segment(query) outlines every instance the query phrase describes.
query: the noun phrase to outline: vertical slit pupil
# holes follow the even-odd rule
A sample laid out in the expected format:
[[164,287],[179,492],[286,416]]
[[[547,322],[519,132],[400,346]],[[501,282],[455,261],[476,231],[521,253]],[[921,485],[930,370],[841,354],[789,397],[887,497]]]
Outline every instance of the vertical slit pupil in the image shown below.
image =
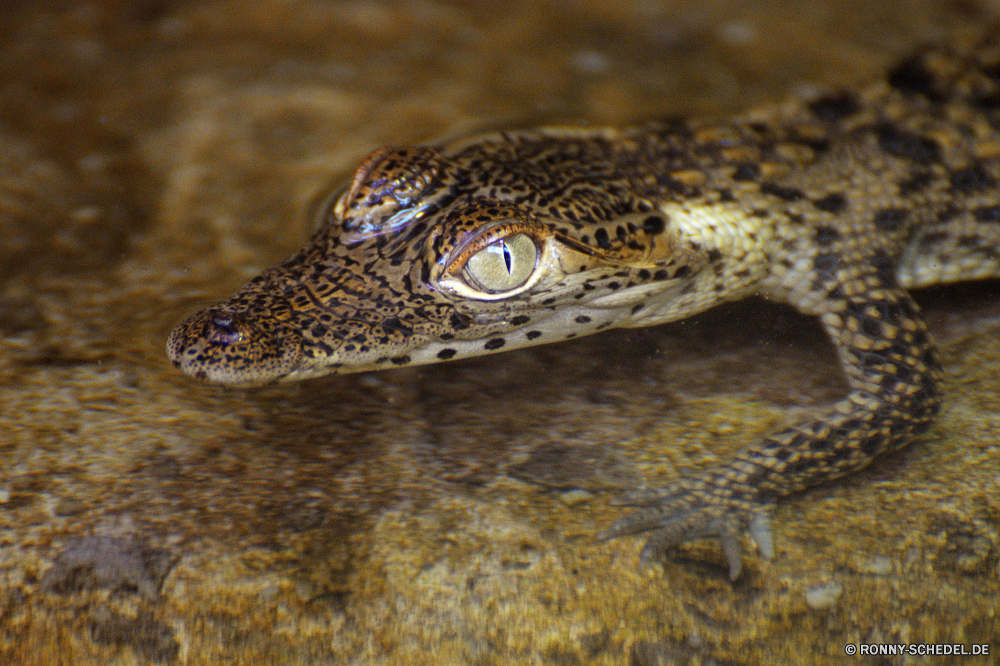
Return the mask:
[[513,261],[511,252],[507,244],[502,240],[500,240],[505,264],[508,274],[512,273],[511,272],[512,266],[512,261]]

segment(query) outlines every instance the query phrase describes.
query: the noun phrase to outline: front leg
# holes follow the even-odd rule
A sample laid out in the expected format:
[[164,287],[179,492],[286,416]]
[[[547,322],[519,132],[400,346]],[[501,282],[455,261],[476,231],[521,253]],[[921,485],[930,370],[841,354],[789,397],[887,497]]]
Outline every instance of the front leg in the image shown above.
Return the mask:
[[[936,385],[938,368],[925,325],[914,302],[904,290],[884,285],[877,275],[869,274],[842,282],[827,290],[819,305],[799,308],[818,315],[836,347],[850,384],[850,394],[817,419],[808,420],[774,434],[745,449],[729,463],[677,481],[672,486],[633,503],[641,508],[617,522],[602,535],[609,538],[640,532],[652,532],[643,551],[644,559],[660,554],[667,548],[696,538],[719,537],[734,580],[741,570],[739,535],[747,530],[767,558],[772,552],[768,512],[776,498],[865,467],[878,455],[906,445],[915,434],[925,431],[939,407]],[[802,301],[815,303],[814,297]]]

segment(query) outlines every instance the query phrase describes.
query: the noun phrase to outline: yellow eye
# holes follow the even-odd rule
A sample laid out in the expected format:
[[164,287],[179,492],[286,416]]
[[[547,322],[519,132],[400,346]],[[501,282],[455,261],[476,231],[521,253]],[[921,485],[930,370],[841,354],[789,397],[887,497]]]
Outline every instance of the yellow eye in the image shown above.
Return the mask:
[[487,293],[495,294],[511,291],[525,284],[534,272],[538,259],[538,249],[534,241],[527,234],[520,233],[496,240],[471,256],[465,266],[465,275],[471,285]]

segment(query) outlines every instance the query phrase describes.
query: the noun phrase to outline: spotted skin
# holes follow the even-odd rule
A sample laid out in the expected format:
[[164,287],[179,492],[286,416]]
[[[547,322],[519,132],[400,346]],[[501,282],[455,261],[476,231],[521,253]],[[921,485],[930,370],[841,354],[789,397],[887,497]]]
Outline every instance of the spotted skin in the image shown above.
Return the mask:
[[249,385],[455,359],[566,339],[614,327],[637,327],[672,321],[755,293],[819,318],[833,343],[849,382],[849,395],[822,413],[752,444],[728,462],[676,481],[671,487],[630,496],[635,509],[603,533],[605,537],[647,532],[646,558],[696,537],[719,537],[733,578],[741,572],[740,535],[748,531],[765,556],[773,551],[768,513],[776,498],[863,467],[925,431],[939,407],[938,367],[924,322],[907,289],[1000,274],[1000,41],[994,39],[915,54],[866,87],[823,95],[722,122],[678,122],[621,130],[547,129],[489,134],[433,147],[383,148],[367,158],[344,193],[330,199],[313,240],[293,257],[251,281],[231,299],[200,312],[178,325],[166,345],[173,364],[191,375],[221,384]]

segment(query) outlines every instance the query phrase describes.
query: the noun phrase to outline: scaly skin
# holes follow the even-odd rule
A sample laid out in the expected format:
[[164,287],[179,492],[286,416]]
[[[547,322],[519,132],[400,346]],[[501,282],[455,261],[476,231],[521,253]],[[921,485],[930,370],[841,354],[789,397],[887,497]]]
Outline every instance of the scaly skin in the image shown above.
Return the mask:
[[684,318],[724,301],[758,294],[818,317],[835,345],[851,391],[824,413],[751,444],[732,461],[632,499],[640,507],[603,533],[607,537],[650,531],[645,557],[695,537],[720,537],[734,579],[740,571],[739,533],[748,530],[766,556],[772,551],[767,513],[775,498],[864,467],[875,457],[900,448],[926,428],[938,409],[937,365],[924,322],[906,289],[938,283],[1000,275],[1000,42],[991,39],[977,45],[917,54],[868,86],[775,107],[725,122],[688,122],[621,130],[550,129],[486,135],[439,146],[380,149],[367,158],[342,196],[332,199],[310,244],[287,261],[254,279],[231,299],[192,316],[175,329],[168,342],[169,357],[185,373],[213,382],[246,386],[452,359],[561,340],[610,328],[647,326]]

